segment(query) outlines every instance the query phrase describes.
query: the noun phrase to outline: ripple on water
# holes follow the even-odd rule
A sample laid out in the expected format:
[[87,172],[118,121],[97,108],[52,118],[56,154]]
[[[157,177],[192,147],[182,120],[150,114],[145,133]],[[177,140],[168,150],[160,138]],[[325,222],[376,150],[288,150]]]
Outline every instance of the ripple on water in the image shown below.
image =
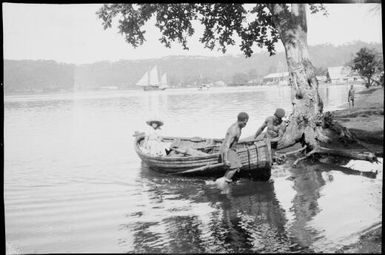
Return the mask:
[[[136,130],[142,130],[145,122],[156,110],[165,123],[163,131],[165,135],[215,137],[222,137],[240,110],[249,112],[251,117],[242,135],[252,134],[256,128],[279,102],[281,108],[291,109],[289,88],[229,88],[218,91],[213,89],[206,93],[190,91],[171,91],[164,93],[121,92],[113,94],[90,93],[73,97],[66,95],[17,98],[6,103],[4,128],[5,132],[4,197],[7,242],[21,253],[121,253],[125,252],[166,253],[230,253],[334,251],[340,242],[345,243],[355,238],[356,234],[377,221],[382,213],[382,164],[376,179],[314,166],[294,169],[277,166],[272,173],[273,183],[266,183],[242,180],[232,185],[230,194],[223,194],[206,178],[188,178],[165,175],[149,170],[140,160],[134,150],[132,133]],[[322,88],[326,107],[332,107],[346,101],[346,89],[341,86]]]

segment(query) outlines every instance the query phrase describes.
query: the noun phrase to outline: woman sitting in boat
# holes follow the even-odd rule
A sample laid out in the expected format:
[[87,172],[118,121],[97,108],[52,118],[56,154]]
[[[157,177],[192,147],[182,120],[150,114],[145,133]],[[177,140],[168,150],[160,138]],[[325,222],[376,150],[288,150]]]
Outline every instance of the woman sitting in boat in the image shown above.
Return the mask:
[[151,131],[147,132],[143,145],[142,150],[147,153],[154,156],[166,156],[169,149],[170,145],[169,143],[162,142],[161,138],[159,134],[160,128],[164,123],[162,121],[156,120],[150,120],[146,122],[148,125],[152,127]]

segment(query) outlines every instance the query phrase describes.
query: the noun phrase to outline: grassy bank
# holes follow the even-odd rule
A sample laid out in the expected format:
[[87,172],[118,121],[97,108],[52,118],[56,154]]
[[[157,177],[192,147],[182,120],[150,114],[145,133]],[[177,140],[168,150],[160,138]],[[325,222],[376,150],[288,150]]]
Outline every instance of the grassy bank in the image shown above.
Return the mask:
[[377,154],[383,156],[384,111],[384,89],[382,88],[373,88],[366,90],[364,90],[356,94],[355,104],[354,108],[349,108],[347,103],[344,105],[346,109],[334,111],[335,116],[337,120],[355,134],[365,146]]

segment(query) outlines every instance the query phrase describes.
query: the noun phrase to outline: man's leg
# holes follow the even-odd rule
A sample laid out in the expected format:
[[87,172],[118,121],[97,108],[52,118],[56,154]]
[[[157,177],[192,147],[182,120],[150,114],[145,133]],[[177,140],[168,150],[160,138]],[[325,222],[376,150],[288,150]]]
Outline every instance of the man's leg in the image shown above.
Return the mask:
[[235,174],[235,173],[239,171],[239,168],[235,168],[237,169],[230,169],[225,173],[224,177],[227,182],[232,182],[232,179]]
[[228,170],[227,170],[224,176],[217,179],[215,182],[217,186],[220,190],[222,190],[221,194],[228,194],[230,191],[230,184],[234,175],[239,169],[233,168]]
[[232,179],[236,172],[238,172],[242,166],[242,164],[237,153],[233,150],[229,150],[228,153],[228,160],[230,161],[230,165],[224,176],[225,180],[228,182],[232,182]]

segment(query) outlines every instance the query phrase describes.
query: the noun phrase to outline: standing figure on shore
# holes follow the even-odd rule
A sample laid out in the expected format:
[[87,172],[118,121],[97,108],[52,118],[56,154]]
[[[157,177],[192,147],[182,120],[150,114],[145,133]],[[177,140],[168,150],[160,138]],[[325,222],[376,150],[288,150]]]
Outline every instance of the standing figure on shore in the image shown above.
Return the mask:
[[237,117],[237,122],[233,123],[228,129],[225,137],[220,149],[222,161],[228,169],[223,177],[216,180],[216,182],[219,186],[223,188],[223,186],[227,184],[232,182],[232,178],[236,172],[238,172],[242,166],[240,159],[237,153],[234,148],[238,141],[241,135],[241,131],[246,125],[248,121],[249,117],[246,112],[240,112]]
[[273,116],[271,116],[267,117],[263,123],[256,132],[254,139],[258,139],[257,138],[267,126],[266,134],[264,136],[270,139],[271,142],[273,142],[272,146],[275,146],[275,142],[277,142],[282,136],[286,129],[286,123],[282,119],[285,115],[285,111],[281,108],[277,108]]
[[352,107],[354,107],[354,98],[355,92],[352,84],[351,86],[348,93],[348,98],[349,108]]

